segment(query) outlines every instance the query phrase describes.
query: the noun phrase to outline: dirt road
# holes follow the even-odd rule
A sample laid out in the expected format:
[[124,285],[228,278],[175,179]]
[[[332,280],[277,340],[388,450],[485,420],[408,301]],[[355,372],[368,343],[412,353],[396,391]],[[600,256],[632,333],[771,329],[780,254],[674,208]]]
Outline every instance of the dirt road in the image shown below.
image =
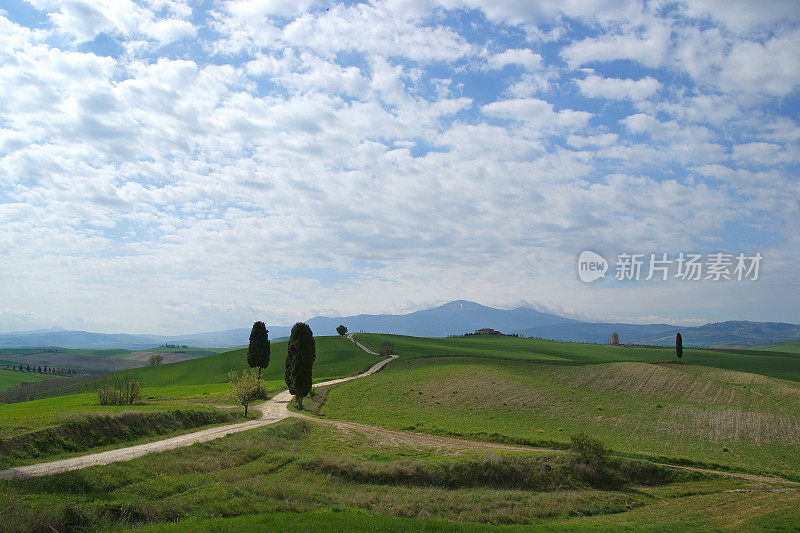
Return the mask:
[[[85,468],[91,466],[129,460],[149,454],[187,446],[197,443],[211,441],[228,435],[274,423],[293,415],[287,408],[292,396],[287,389],[265,402],[252,407],[262,413],[260,419],[211,428],[159,441],[66,459],[18,467],[0,471],[0,479],[41,476]],[[374,365],[364,372],[355,376],[331,380],[319,383],[314,386],[330,386],[372,374],[380,370],[398,356],[392,355]],[[357,342],[351,335],[347,337],[361,349],[373,355],[378,355]]]
[[[422,446],[454,451],[465,450],[497,450],[539,452],[556,452],[560,450],[465,440],[415,432],[395,430],[359,423],[321,419],[287,410],[292,396],[287,389],[267,401],[253,407],[263,413],[260,419],[212,428],[155,442],[67,459],[14,468],[0,471],[0,479],[40,476],[133,459],[150,453],[159,452],[217,439],[227,435],[260,427],[294,416],[331,426],[346,432],[358,432],[366,435],[378,443],[393,446]],[[738,478],[765,483],[776,483],[797,487],[800,483],[779,478],[674,465],[662,464],[666,467]],[[373,374],[383,368],[398,356],[392,355],[377,363],[364,372],[354,376],[321,382],[314,386],[330,386]],[[376,356],[380,355],[368,349],[349,334],[348,339],[365,352]]]

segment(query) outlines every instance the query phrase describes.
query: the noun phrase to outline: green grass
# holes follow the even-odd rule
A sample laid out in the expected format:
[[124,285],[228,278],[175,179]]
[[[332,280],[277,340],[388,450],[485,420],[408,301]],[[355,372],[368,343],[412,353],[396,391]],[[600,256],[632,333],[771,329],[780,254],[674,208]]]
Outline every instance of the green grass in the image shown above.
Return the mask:
[[223,352],[231,351],[231,349],[221,349],[199,348],[192,347],[182,348],[169,348],[161,346],[142,350],[141,351],[160,353],[181,353],[203,357]]
[[0,392],[20,383],[31,383],[54,378],[55,376],[8,370],[0,369]]
[[570,528],[575,522],[610,529],[618,522],[655,527],[676,523],[675,508],[692,517],[682,527],[735,524],[743,505],[750,508],[750,520],[775,520],[786,525],[796,514],[798,493],[772,493],[763,509],[750,503],[764,501],[764,494],[749,491],[757,486],[745,480],[683,476],[665,484],[631,486],[623,489],[598,490],[585,484],[568,490],[545,491],[495,487],[481,483],[453,488],[383,479],[366,482],[345,479],[312,468],[315,459],[347,462],[374,472],[393,469],[394,465],[413,464],[423,471],[458,472],[460,465],[496,461],[540,465],[543,472],[564,459],[546,454],[507,452],[500,454],[462,451],[386,446],[357,431],[342,432],[321,425],[298,420],[287,420],[277,424],[193,446],[138,458],[131,461],[39,478],[0,482],[0,490],[5,496],[2,514],[11,531],[140,528],[144,531],[330,530],[413,531],[421,530],[448,531],[516,531],[526,525],[533,529]]
[[[424,338],[393,335],[359,333],[356,338],[373,351],[378,351],[382,342],[387,340],[393,343],[397,354],[409,357],[441,355],[456,355],[503,358],[554,363],[566,363],[581,364],[638,361],[643,362],[676,361],[674,349],[664,348],[643,348],[563,342],[537,339],[502,336],[476,336],[445,338]],[[719,350],[685,349],[682,360],[688,364],[747,372],[785,379],[800,381],[800,353],[765,350]]]
[[[197,359],[164,365],[146,367],[118,372],[119,376],[136,376],[148,387],[180,386],[227,383],[230,370],[241,370],[247,368],[245,348]],[[354,346],[349,340],[336,336],[315,338],[317,355],[313,370],[314,380],[319,380],[352,375],[377,362],[377,358],[366,353]],[[283,380],[287,342],[271,343],[271,353],[269,367],[262,372],[262,377],[265,381],[276,380]]]
[[757,346],[752,347],[754,350],[765,351],[772,351],[795,354],[800,354],[800,342],[790,342],[788,343],[772,344]]
[[[150,410],[160,410],[186,407],[197,404],[230,403],[228,374],[231,369],[240,370],[246,368],[246,349],[234,351],[182,362],[148,367],[119,372],[114,378],[136,377],[144,384],[143,403],[135,409]],[[21,434],[61,423],[71,416],[83,414],[117,414],[127,408],[123,406],[98,406],[96,392],[97,384],[93,382],[85,386],[92,386],[91,391],[11,404],[0,404],[0,438]],[[350,341],[337,337],[320,337],[316,338],[317,356],[314,367],[314,377],[316,381],[355,374],[379,360],[355,347]],[[270,365],[261,373],[268,395],[286,389],[283,378],[286,346],[285,342],[272,344]]]
[[146,411],[128,410],[116,415],[107,414],[74,416],[60,424],[38,431],[0,440],[0,469],[72,456],[78,454],[134,444],[196,430],[208,426],[245,420],[243,409],[223,410],[204,408]]
[[91,392],[10,404],[0,404],[0,438],[5,438],[43,429],[52,426],[60,424],[74,416],[88,414],[117,414],[127,411],[134,410],[147,412],[170,409],[188,408],[188,404],[177,400],[171,401],[167,400],[140,403],[133,406],[104,406],[98,405],[97,393]]
[[513,360],[453,357],[398,359],[380,373],[331,388],[319,414],[330,419],[357,421],[386,427],[470,438],[556,446],[567,444],[570,434],[582,431],[599,438],[615,451],[700,463],[721,465],[740,470],[773,472],[796,477],[800,458],[800,383],[751,374],[679,364],[616,363],[587,365],[555,365]]

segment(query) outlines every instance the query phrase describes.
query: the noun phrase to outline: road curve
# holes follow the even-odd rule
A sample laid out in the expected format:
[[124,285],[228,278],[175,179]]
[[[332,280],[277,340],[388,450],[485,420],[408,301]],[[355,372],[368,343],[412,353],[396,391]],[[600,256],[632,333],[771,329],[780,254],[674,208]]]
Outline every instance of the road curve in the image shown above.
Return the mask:
[[[252,407],[263,414],[259,419],[211,428],[158,441],[81,456],[48,462],[12,468],[0,471],[0,479],[32,477],[54,474],[94,466],[129,460],[149,454],[189,446],[195,443],[207,442],[231,434],[249,430],[274,423],[294,415],[287,408],[292,396],[287,390],[277,394],[267,401]],[[318,383],[314,386],[329,386],[372,374],[380,370],[398,356],[392,355],[375,364],[364,372],[357,375]],[[365,352],[373,355],[380,356],[363,346],[349,334],[348,339]]]
[[[164,440],[62,460],[36,464],[0,471],[0,479],[34,477],[81,469],[86,467],[130,460],[150,453],[159,452],[217,439],[230,434],[248,430],[271,424],[292,416],[307,419],[343,430],[355,430],[369,434],[379,442],[389,445],[417,445],[451,449],[473,449],[539,452],[564,452],[560,450],[466,440],[414,432],[395,430],[360,423],[321,419],[287,410],[292,395],[286,390],[253,407],[263,413],[260,419],[240,423],[216,427]],[[791,487],[799,487],[800,483],[776,476],[760,475],[657,463],[664,467],[682,470],[706,473],[764,483],[775,483]],[[378,372],[398,356],[392,355],[377,363],[364,372],[357,375],[318,383],[314,386],[327,386],[341,383]],[[356,340],[352,334],[347,334],[348,339],[365,352],[377,356],[381,355],[370,350]]]

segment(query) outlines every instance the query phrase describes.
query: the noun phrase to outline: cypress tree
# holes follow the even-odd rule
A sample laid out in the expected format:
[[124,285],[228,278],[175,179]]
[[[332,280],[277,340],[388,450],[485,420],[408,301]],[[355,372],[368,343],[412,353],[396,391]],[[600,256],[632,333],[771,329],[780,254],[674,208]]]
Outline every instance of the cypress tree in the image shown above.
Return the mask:
[[252,368],[258,368],[258,379],[260,379],[262,369],[267,367],[269,363],[270,353],[270,343],[268,337],[268,331],[263,322],[257,320],[253,325],[249,339],[249,344],[247,354],[247,363]]
[[676,346],[676,354],[679,360],[680,358],[681,360],[683,353],[682,338],[680,333],[679,331],[676,335],[675,348]]
[[311,389],[312,381],[312,369],[316,354],[315,349],[315,342],[312,331],[306,323],[298,322],[293,326],[288,343],[285,371],[285,380],[290,393],[296,396],[298,409],[302,410],[302,398],[308,395]]

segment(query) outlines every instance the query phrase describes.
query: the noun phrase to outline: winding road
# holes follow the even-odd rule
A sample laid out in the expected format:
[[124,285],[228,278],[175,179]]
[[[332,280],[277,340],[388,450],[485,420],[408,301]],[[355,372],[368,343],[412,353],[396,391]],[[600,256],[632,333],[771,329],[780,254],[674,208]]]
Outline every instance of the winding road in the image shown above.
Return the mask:
[[[297,417],[332,426],[344,431],[356,431],[367,434],[378,443],[395,446],[424,446],[456,451],[469,449],[525,451],[532,452],[552,452],[561,450],[457,439],[415,432],[395,430],[359,423],[317,418],[287,410],[292,396],[287,389],[266,401],[252,407],[262,413],[259,419],[211,428],[163,440],[66,459],[18,467],[0,471],[0,479],[20,478],[41,476],[134,459],[151,453],[160,452],[218,439],[227,435],[268,425],[290,417]],[[763,483],[778,483],[785,486],[798,487],[800,483],[777,477],[656,463],[666,467],[738,478]],[[315,387],[334,385],[376,373],[399,356],[393,354],[377,363],[364,372],[357,375],[316,383]],[[346,337],[362,350],[371,355],[381,356],[357,341],[351,333]]]
[[[262,413],[261,418],[228,425],[219,426],[158,441],[81,456],[54,461],[12,468],[0,471],[0,479],[4,479],[41,476],[82,469],[90,466],[103,465],[115,462],[126,461],[152,453],[164,451],[218,439],[227,435],[253,429],[274,423],[289,417],[299,415],[288,410],[288,404],[293,396],[286,390],[274,396],[265,402],[252,407]],[[316,383],[316,387],[333,385],[369,375],[379,371],[398,356],[392,355],[377,363],[364,372],[358,375]],[[378,357],[378,354],[368,349],[360,343],[350,334],[347,338],[365,352]]]

